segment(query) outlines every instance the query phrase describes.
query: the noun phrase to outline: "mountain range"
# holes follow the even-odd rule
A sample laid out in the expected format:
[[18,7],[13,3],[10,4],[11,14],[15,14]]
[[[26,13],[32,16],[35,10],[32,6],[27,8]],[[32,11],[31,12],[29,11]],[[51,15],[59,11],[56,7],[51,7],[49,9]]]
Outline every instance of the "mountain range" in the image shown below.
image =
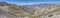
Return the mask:
[[[30,18],[39,18],[37,17],[41,18],[41,16],[45,16],[46,17],[45,15],[49,16],[47,17],[52,17],[52,15],[55,15],[60,13],[60,4],[56,3],[58,4],[49,3],[48,5],[47,3],[43,4],[36,4],[28,5],[24,5],[20,6],[22,5],[11,4],[4,2],[0,2],[0,13],[1,15],[6,15],[6,17],[9,13],[9,16],[12,15],[18,18],[22,18],[28,16]],[[12,18],[11,16],[10,18]],[[2,13],[3,13],[4,14],[2,14]]]

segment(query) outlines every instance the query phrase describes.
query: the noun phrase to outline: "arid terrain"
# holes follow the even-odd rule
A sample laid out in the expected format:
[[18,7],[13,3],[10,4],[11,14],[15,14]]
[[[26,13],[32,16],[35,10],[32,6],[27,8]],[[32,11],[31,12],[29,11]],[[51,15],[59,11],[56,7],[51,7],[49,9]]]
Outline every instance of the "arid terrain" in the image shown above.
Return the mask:
[[57,4],[50,3],[46,4],[38,4],[28,5],[24,5],[20,6],[22,5],[11,4],[4,2],[0,2],[0,18],[60,18],[60,4],[55,3]]

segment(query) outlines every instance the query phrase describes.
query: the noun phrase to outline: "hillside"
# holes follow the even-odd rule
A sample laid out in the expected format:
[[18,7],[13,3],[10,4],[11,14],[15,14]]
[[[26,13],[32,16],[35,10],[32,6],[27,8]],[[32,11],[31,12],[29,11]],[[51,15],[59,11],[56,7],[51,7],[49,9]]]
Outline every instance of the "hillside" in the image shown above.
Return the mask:
[[[5,2],[0,2],[0,8],[2,11],[5,11],[3,13],[5,12],[8,13],[8,14],[6,15],[7,16],[8,14],[14,15],[15,17],[18,17],[18,18],[22,16],[27,16],[27,15],[30,15],[29,11],[30,12],[30,10],[27,8],[23,6],[18,6],[14,4],[10,4]],[[18,17],[19,16],[19,17]]]
[[3,15],[9,16],[9,18],[15,18],[13,17],[20,18],[28,18],[26,17],[31,18],[44,18],[42,17],[47,18],[51,18],[56,17],[53,15],[59,15],[60,13],[60,4],[55,4],[51,3],[47,4],[38,4],[28,5],[24,5],[20,6],[19,4],[19,6],[14,4],[10,4],[5,2],[0,2],[0,13],[1,15],[0,16]]
[[53,16],[57,14],[59,15],[60,11],[60,4],[41,4],[39,5],[40,6],[36,5],[32,7],[34,14],[29,18],[39,18],[37,17],[42,18],[44,17],[45,18],[55,18],[51,16]]

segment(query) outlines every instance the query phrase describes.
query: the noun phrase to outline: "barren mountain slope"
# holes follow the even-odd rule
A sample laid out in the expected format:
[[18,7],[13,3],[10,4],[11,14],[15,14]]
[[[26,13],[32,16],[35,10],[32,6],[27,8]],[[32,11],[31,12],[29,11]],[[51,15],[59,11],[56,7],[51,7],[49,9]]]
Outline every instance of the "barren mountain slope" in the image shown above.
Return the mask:
[[0,9],[6,12],[19,18],[21,18],[21,15],[23,17],[24,16],[28,16],[32,14],[30,13],[28,12],[30,12],[28,8],[21,6],[17,6],[13,4],[9,5],[11,4],[6,5],[8,4],[5,4],[5,2],[0,2]]
[[[43,17],[46,17],[47,18],[47,16],[50,18],[50,17],[52,17],[52,16],[60,13],[60,5],[59,4],[53,5],[51,4],[47,6],[43,5],[43,7],[40,7],[40,6],[35,6],[35,7],[33,7],[34,14],[32,16],[30,16],[30,18],[38,18],[38,17],[42,17],[43,18]],[[42,17],[42,16],[44,16]]]
[[[0,9],[5,12],[6,12],[6,15],[8,13],[15,16],[15,17],[20,18],[27,18],[25,17],[32,18],[51,18],[55,16],[53,15],[59,15],[60,13],[60,4],[42,4],[30,5],[27,7],[28,6],[18,6],[14,4],[8,4],[4,2],[0,2]],[[31,8],[28,7],[30,6]]]

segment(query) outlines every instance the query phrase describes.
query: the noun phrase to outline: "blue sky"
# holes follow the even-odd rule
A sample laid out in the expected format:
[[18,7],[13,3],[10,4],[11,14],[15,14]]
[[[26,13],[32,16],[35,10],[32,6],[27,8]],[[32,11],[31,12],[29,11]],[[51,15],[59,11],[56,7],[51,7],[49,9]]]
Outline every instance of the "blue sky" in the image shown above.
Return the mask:
[[59,4],[60,0],[0,0],[0,2],[5,2],[13,4],[21,5],[25,5],[34,4],[46,3],[50,3],[54,2],[57,3],[58,2]]

